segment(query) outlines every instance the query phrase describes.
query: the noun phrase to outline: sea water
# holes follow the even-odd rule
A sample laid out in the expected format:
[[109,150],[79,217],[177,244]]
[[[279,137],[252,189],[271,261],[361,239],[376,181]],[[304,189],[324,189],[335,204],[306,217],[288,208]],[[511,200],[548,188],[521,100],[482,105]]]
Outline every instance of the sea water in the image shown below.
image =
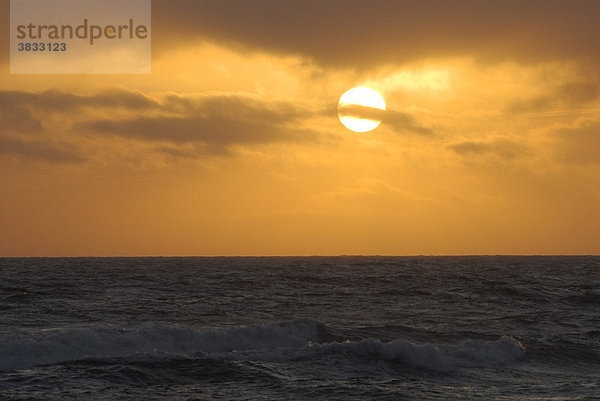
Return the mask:
[[0,258],[0,400],[508,400],[600,400],[600,257],[339,257],[193,258]]

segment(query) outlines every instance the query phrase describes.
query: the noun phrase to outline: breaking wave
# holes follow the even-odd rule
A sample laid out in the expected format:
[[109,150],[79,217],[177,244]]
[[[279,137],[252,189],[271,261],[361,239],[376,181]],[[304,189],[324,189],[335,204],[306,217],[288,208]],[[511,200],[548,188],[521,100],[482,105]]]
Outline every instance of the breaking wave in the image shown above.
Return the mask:
[[283,362],[295,360],[333,357],[342,358],[375,359],[407,364],[413,367],[445,372],[460,368],[487,367],[511,363],[523,356],[524,348],[518,341],[510,337],[503,337],[496,341],[469,341],[454,345],[417,344],[401,339],[385,342],[375,339],[339,342],[324,342],[320,335],[327,331],[325,325],[312,319],[297,319],[291,321],[210,331],[204,331],[189,327],[162,325],[158,324],[128,329],[103,327],[65,330],[51,330],[0,336],[0,370],[8,370],[91,359],[125,358],[129,359],[176,358],[213,358],[235,360],[253,360]]

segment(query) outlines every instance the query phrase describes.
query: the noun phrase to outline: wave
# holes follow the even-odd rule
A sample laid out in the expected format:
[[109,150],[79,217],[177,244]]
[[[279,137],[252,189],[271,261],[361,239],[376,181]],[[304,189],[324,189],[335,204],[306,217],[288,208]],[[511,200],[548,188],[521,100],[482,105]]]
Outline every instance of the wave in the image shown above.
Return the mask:
[[514,362],[523,356],[524,348],[517,340],[505,336],[496,341],[470,341],[455,345],[415,344],[401,339],[385,342],[375,339],[339,342],[323,342],[323,333],[327,334],[326,325],[311,319],[297,319],[290,321],[265,325],[258,325],[211,331],[204,331],[188,327],[155,324],[131,329],[105,327],[63,330],[49,330],[26,334],[7,336],[0,336],[0,370],[8,370],[91,359],[133,358],[137,359],[172,358],[214,358],[230,360],[250,360],[284,362],[305,359],[338,357],[382,360],[407,364],[414,367],[445,372],[460,368],[479,367],[489,367]]
[[156,324],[129,329],[105,327],[63,330],[47,330],[24,335],[0,336],[0,370],[24,368],[37,365],[58,363],[91,358],[106,358],[127,357],[139,355],[151,356],[188,356],[199,352],[210,353],[229,353],[235,351],[300,347],[317,338],[318,322],[308,319],[299,319],[276,324],[241,327],[214,331],[202,331],[194,328]]
[[462,368],[480,368],[491,367],[513,363],[523,357],[525,348],[520,342],[511,337],[504,336],[496,341],[468,341],[455,345],[415,344],[409,341],[400,339],[386,342],[371,338],[358,341],[349,341],[323,344],[311,343],[300,349],[253,352],[233,352],[228,358],[239,360],[261,360],[273,362],[281,362],[297,360],[336,356],[344,358],[359,358],[365,360],[384,360],[390,362],[401,363],[417,368],[441,372],[449,372]]
[[324,347],[344,352],[349,351],[360,356],[373,357],[379,357],[387,361],[400,361],[405,362],[415,367],[446,372],[459,368],[490,367],[512,363],[523,357],[525,348],[520,342],[511,337],[505,336],[496,341],[468,341],[455,345],[416,344],[400,339],[386,343],[372,339],[363,340],[355,343],[346,343],[325,345]]

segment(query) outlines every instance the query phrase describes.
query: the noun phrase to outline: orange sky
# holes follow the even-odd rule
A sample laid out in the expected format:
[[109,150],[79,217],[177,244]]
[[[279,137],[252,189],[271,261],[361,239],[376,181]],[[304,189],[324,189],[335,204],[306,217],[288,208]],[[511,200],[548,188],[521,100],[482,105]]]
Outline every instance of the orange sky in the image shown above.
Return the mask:
[[[9,1],[0,1],[0,256],[253,255],[424,254],[600,254],[600,30],[600,1],[403,2],[399,1],[152,1],[152,75],[9,75]],[[382,124],[371,133],[351,133],[337,120],[336,105],[341,94],[354,86],[368,86],[382,93],[388,107]]]

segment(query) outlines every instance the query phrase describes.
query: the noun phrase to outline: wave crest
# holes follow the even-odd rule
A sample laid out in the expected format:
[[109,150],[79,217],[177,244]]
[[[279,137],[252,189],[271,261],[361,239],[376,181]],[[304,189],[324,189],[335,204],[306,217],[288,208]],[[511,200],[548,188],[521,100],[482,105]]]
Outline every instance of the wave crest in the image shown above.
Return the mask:
[[211,331],[203,331],[189,327],[176,327],[156,324],[132,329],[100,328],[43,331],[31,334],[0,337],[0,370],[17,369],[41,365],[88,359],[133,358],[193,358],[198,357],[237,360],[253,360],[282,362],[316,358],[373,359],[406,364],[413,367],[445,372],[461,368],[488,367],[515,362],[524,355],[524,347],[518,341],[510,337],[503,337],[496,341],[469,341],[456,345],[417,344],[401,339],[385,342],[373,338],[355,341],[320,343],[321,333],[326,332],[326,326],[312,319],[297,319],[292,321]]
[[211,331],[202,331],[195,328],[157,324],[128,329],[104,327],[66,330],[50,330],[27,334],[23,334],[0,337],[0,370],[17,369],[40,365],[74,361],[90,358],[109,358],[139,356],[161,357],[166,356],[186,357],[198,353],[224,354],[236,351],[301,347],[317,339],[317,329],[320,323],[310,319],[298,319],[274,324],[249,326]]
[[374,339],[368,339],[355,342],[348,342],[320,345],[316,346],[324,348],[327,353],[331,351],[349,353],[365,358],[377,358],[392,362],[404,362],[414,367],[445,372],[452,371],[458,368],[490,367],[514,362],[522,357],[525,349],[521,343],[513,338],[504,336],[496,341],[470,341],[455,345],[416,344],[400,339],[385,343]]

